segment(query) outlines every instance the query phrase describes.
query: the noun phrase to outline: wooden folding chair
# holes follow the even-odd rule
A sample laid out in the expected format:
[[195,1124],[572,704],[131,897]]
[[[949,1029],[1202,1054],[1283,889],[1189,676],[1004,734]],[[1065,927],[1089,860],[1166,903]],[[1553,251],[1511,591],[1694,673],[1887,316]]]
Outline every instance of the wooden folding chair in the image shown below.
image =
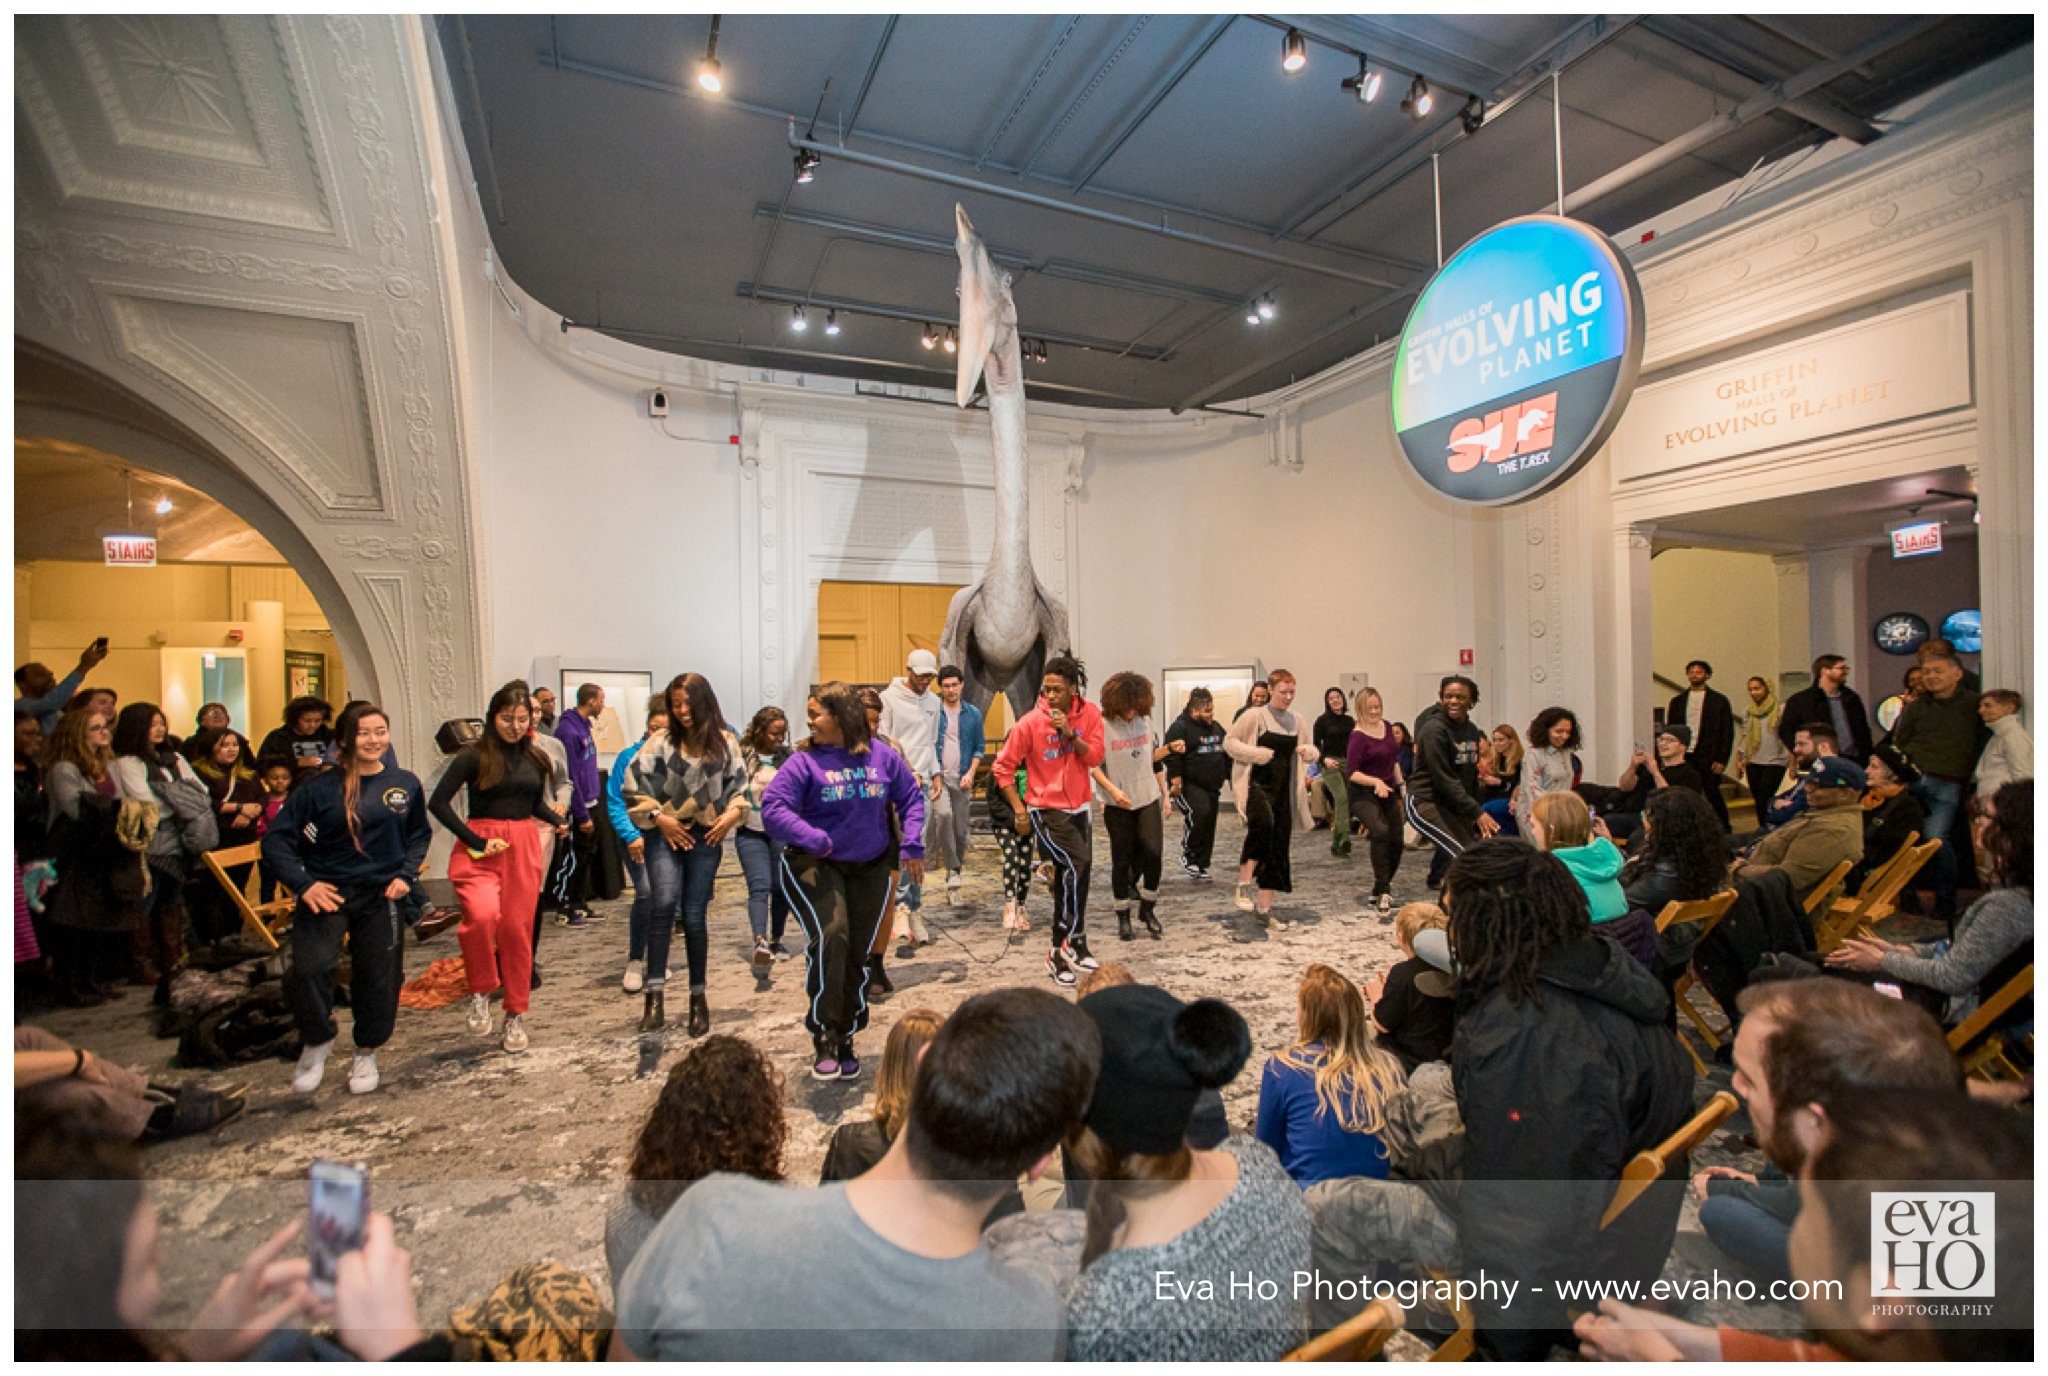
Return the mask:
[[[1689,902],[1672,901],[1656,918],[1656,930],[1661,934],[1672,925],[1680,923],[1699,923],[1701,941],[1716,927],[1736,901],[1737,891],[1731,887],[1708,899]],[[1674,986],[1674,998],[1677,1008],[1693,1025],[1710,1049],[1718,1050],[1722,1040],[1703,1015],[1690,1001],[1688,995],[1696,980],[1689,964],[1687,969]],[[1681,1033],[1677,1038],[1695,1064],[1697,1074],[1703,1077],[1709,1072],[1706,1062]]]
[[295,905],[295,897],[280,886],[275,899],[253,905],[244,890],[237,886],[228,871],[236,866],[257,864],[260,860],[261,845],[253,843],[225,850],[206,852],[201,857],[206,867],[228,895],[246,927],[273,950],[280,948],[278,936],[288,925],[287,920]]
[[1911,881],[1939,850],[1941,843],[1938,838],[1917,845],[1905,843],[1891,860],[1868,878],[1855,896],[1836,900],[1815,930],[1816,946],[1823,954],[1836,948],[1847,938],[1892,915],[1897,911],[1897,899]]
[[1401,1307],[1388,1300],[1375,1300],[1358,1314],[1331,1331],[1312,1339],[1285,1355],[1281,1360],[1288,1362],[1368,1361],[1377,1356],[1394,1334],[1404,1327],[1405,1315]]
[[1947,1033],[1949,1047],[1961,1058],[1965,1074],[1992,1081],[2017,1077],[2024,1072],[2009,1059],[2007,1041],[2002,1034],[1994,1033],[1979,1047],[1970,1045],[1991,1028],[2022,999],[2032,994],[2033,971],[2030,963],[1988,998],[1964,1021]]
[[1639,1152],[1625,1165],[1620,1183],[1601,1220],[1600,1229],[1606,1229],[1655,1183],[1663,1178],[1672,1161],[1689,1154],[1737,1110],[1737,1097],[1726,1090],[1715,1094],[1702,1109],[1655,1149]]
[[[1449,1312],[1455,1324],[1454,1332],[1432,1351],[1428,1362],[1460,1362],[1470,1357],[1476,1349],[1475,1321],[1469,1307],[1457,1297],[1454,1288],[1447,1288]],[[1432,1267],[1426,1269],[1428,1276],[1434,1281],[1447,1287],[1455,1287],[1455,1278],[1445,1271]]]
[[1810,918],[1827,903],[1846,879],[1853,868],[1853,862],[1844,859],[1802,900],[1804,910]]

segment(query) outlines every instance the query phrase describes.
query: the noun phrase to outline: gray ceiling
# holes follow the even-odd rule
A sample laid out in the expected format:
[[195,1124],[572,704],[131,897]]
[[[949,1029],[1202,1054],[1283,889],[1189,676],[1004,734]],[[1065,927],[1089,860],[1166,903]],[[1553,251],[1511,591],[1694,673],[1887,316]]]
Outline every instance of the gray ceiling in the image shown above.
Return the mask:
[[[717,39],[726,94],[706,97],[693,84],[710,17],[473,16],[435,20],[494,244],[512,278],[568,319],[662,350],[745,364],[952,387],[947,357],[920,349],[921,322],[954,319],[951,204],[958,199],[1012,273],[1022,332],[1050,340],[1048,362],[1029,367],[1034,396],[1086,404],[1186,407],[1238,400],[1317,372],[1399,330],[1418,278],[1436,263],[1429,153],[1439,150],[1446,251],[1505,217],[1551,208],[1557,192],[1549,70],[1560,63],[1566,191],[1584,187],[1717,116],[1776,105],[1719,138],[1621,184],[1573,213],[1616,232],[1793,150],[1836,136],[1879,138],[1871,116],[2032,38],[2031,17],[1836,15],[1788,17],[1304,16],[1310,62],[1298,76],[1281,72],[1282,27],[1253,16],[725,15]],[[828,152],[814,183],[793,186],[789,118],[802,134],[818,110],[814,139],[861,156],[860,165]],[[1017,192],[1251,249],[1263,259],[1003,196]],[[1377,102],[1363,107],[1337,84],[1359,67],[1347,48],[1394,67]],[[1399,108],[1410,72],[1436,88],[1437,108],[1419,125]],[[1758,94],[1818,67],[1839,72],[1783,106]],[[1461,135],[1459,109],[1468,93],[1485,97],[1491,114],[1474,136]],[[873,164],[873,159],[972,181],[970,190]],[[1277,318],[1249,327],[1245,304],[1270,292]],[[788,328],[797,301],[812,302],[807,333]],[[838,304],[841,334],[823,336],[824,307]]]

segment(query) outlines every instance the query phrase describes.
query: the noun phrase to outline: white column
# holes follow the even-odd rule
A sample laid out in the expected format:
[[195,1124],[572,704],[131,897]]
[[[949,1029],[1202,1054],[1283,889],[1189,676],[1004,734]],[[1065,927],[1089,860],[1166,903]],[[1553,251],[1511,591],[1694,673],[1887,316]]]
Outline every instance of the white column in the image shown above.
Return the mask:
[[1604,713],[1594,728],[1599,748],[1596,764],[1588,761],[1588,770],[1617,771],[1630,755],[1635,741],[1648,739],[1655,699],[1652,663],[1653,612],[1651,562],[1654,522],[1635,522],[1614,528],[1614,652],[1607,673],[1611,687],[1610,700],[1618,710]]
[[[1773,556],[1777,579],[1777,660],[1783,674],[1801,674],[1800,687],[1810,684],[1810,665],[1814,657],[1810,595],[1810,574],[1808,557],[1804,554]],[[1788,695],[1787,686],[1782,680],[1774,686],[1781,699]]]
[[1852,682],[1872,686],[1867,672],[1874,649],[1870,643],[1865,607],[1867,600],[1864,572],[1870,551],[1864,546],[1810,550],[1807,556],[1810,623],[1809,658],[1823,654],[1840,654],[1850,659]]

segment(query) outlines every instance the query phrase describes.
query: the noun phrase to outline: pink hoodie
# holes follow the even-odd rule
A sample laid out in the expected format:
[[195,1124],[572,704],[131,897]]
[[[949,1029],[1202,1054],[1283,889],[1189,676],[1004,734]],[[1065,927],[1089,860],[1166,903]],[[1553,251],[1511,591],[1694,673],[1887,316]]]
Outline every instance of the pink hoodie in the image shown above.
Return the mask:
[[1099,708],[1076,693],[1066,716],[1078,742],[1071,742],[1055,730],[1044,698],[1009,731],[992,771],[1000,787],[1009,788],[1020,765],[1026,774],[1026,805],[1031,808],[1075,811],[1089,806],[1092,798],[1091,769],[1101,763],[1105,755],[1104,723]]

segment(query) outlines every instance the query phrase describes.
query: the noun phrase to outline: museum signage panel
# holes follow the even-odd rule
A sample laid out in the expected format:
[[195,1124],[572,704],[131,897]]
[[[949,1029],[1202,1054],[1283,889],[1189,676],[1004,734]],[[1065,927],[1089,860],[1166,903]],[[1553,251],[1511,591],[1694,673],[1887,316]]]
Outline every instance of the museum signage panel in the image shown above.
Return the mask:
[[1416,473],[1439,493],[1462,502],[1496,506],[1529,499],[1569,477],[1609,435],[1634,386],[1643,350],[1642,295],[1632,268],[1600,231],[1571,219],[1541,214],[1508,221],[1464,245],[1425,287],[1403,330],[1395,359],[1391,411],[1396,440]]
[[1615,433],[1612,446],[1617,480],[1624,482],[1654,477],[1696,465],[1937,413],[1972,404],[1968,292],[1958,292],[1640,387]]

